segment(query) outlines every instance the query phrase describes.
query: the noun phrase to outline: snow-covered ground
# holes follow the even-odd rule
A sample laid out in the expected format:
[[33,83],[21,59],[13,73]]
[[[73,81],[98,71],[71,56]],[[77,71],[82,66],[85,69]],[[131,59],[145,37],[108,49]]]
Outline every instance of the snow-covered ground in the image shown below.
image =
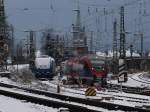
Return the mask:
[[5,77],[0,77],[0,82],[7,84],[10,84],[17,85],[17,83],[12,81],[12,80],[9,79]]
[[13,98],[7,97],[0,95],[0,112],[58,112],[58,109],[53,109],[55,108],[48,107],[41,105],[31,103],[19,100]]
[[[133,87],[145,87],[150,88],[150,81],[149,83],[150,79],[147,79],[143,77],[141,78],[139,77],[143,74],[146,74],[144,73],[135,73],[133,74],[129,74],[128,77],[128,81],[126,83],[122,83],[122,85]],[[108,81],[113,84],[118,84],[118,81],[116,80],[110,80],[112,81]]]
[[[86,97],[85,94],[85,89],[77,89],[79,88],[73,89],[71,88],[61,87],[61,94],[67,95],[68,96],[72,96],[82,98],[98,99],[102,101],[102,102],[106,102],[118,104],[129,106],[135,107],[136,106],[143,107],[141,106],[146,105],[150,106],[150,100],[149,96],[138,95],[126,93],[118,91],[119,92],[111,92],[107,90],[105,91],[97,91],[97,95],[93,97]],[[50,88],[56,88],[57,86],[57,85],[48,81],[43,81],[43,83],[48,84],[50,86],[52,87]],[[104,98],[108,97],[106,98],[108,98],[109,96],[110,100],[105,100]]]
[[[14,93],[27,95],[32,97],[36,97],[40,98],[44,100],[44,99],[49,100],[60,102],[64,103],[71,104],[84,107],[89,109],[94,110],[105,112],[115,112],[112,110],[112,111],[98,107],[87,105],[79,103],[68,101],[63,101],[58,99],[47,97],[43,95],[39,95],[25,92],[24,91],[20,91],[16,89],[10,88],[12,89],[8,88],[0,87],[0,90],[6,91],[10,91]],[[31,109],[31,111],[29,111],[28,111],[28,107],[27,110],[21,112],[36,112],[34,111],[32,111],[32,108]],[[54,112],[50,110],[54,110],[52,109],[54,108],[50,108],[48,111],[44,111],[45,112]],[[23,103],[27,104],[29,104],[24,101],[22,101]],[[6,106],[8,109],[10,105],[6,105]],[[119,110],[118,111],[114,111],[117,112],[123,112]],[[44,112],[42,111],[36,111],[37,112]],[[13,101],[11,101],[15,103],[14,104],[17,102]],[[13,112],[9,110],[8,112]],[[35,104],[35,105],[39,106],[36,104]],[[57,110],[57,109],[53,109],[55,110]],[[10,100],[12,99],[11,97]],[[45,106],[42,108],[43,109]],[[44,108],[47,109],[49,108]],[[32,105],[34,105],[33,103]],[[17,112],[19,112],[18,110]],[[9,99],[8,100],[9,102]],[[15,108],[15,105],[14,106]],[[20,110],[20,107],[19,108]],[[29,109],[30,110],[30,107]]]
[[[94,99],[99,99],[102,101],[112,103],[125,105],[130,106],[141,106],[146,105],[150,106],[150,98],[147,96],[131,94],[127,93],[119,92],[111,92],[107,90],[105,91],[98,91],[96,97],[91,97]],[[42,81],[32,82],[31,84],[27,85],[20,84],[11,80],[7,78],[1,78],[0,76],[0,82],[21,86],[32,88],[36,89],[49,91],[52,92],[56,92],[57,84],[58,80],[56,76],[53,81]],[[88,98],[84,95],[85,93],[85,89],[77,88],[72,89],[74,88],[65,87],[61,85],[61,94],[63,94],[68,96],[72,96],[82,98]],[[129,79],[127,83],[123,83],[123,85],[139,87],[145,87],[150,86],[150,84],[143,84],[142,82],[136,80],[143,80],[144,79],[139,78],[139,75],[142,73],[137,73],[135,74],[129,74]],[[101,100],[104,97],[108,97],[113,98],[110,100]],[[112,80],[110,82],[115,84],[119,84],[117,83],[119,82]],[[137,99],[140,98],[142,99]],[[133,79],[137,79],[135,80]],[[133,98],[130,98],[131,97]],[[114,98],[116,99],[113,99]]]
[[29,68],[29,64],[20,64],[18,65],[8,65],[8,70],[10,71],[15,70],[19,69],[18,70],[26,68],[28,69]]

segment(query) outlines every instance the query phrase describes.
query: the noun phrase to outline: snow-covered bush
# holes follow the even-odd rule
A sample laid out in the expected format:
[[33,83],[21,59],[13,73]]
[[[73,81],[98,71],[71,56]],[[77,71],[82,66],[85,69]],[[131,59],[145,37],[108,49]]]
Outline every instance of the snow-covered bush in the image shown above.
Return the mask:
[[23,83],[33,83],[31,82],[36,80],[35,79],[34,75],[29,69],[25,68],[22,68],[24,69],[20,69],[18,72],[17,70],[13,71],[12,76],[11,74],[11,79],[16,82]]

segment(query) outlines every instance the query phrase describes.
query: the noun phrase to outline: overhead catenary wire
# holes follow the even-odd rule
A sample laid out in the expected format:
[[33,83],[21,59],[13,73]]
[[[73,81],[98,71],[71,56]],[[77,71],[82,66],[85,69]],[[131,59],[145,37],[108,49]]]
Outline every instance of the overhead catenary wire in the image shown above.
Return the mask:
[[[89,20],[88,17],[86,17],[87,19],[88,20],[84,19],[83,20],[83,21],[87,21],[89,22],[87,23],[92,23],[88,21],[90,21],[94,22],[96,21],[92,21],[95,16],[97,16],[97,15],[102,16],[107,16],[115,14],[113,13],[117,13],[120,11],[116,10],[119,8],[107,9],[108,12],[107,15],[103,13],[103,10],[99,8],[95,8],[97,7],[93,5],[95,4],[88,4],[88,7],[91,7],[88,9],[87,10],[89,14],[90,17],[91,15],[91,17]],[[30,8],[32,9],[29,8],[27,9],[23,9],[25,10],[20,9],[23,11],[29,11],[29,13],[31,9],[31,11],[34,10],[40,10],[40,8],[39,9],[37,8]],[[138,4],[132,1],[128,3],[125,3],[125,6],[130,6],[136,4]],[[55,7],[53,6],[49,8],[47,8],[43,9],[44,10],[49,10],[54,9],[52,7]],[[94,6],[95,10],[96,11],[91,12],[90,8],[93,8]],[[142,0],[133,0],[138,2],[138,3]],[[108,31],[112,31],[112,29],[108,30],[110,29],[107,29],[107,33]],[[69,26],[68,29],[71,29]],[[101,7],[104,8],[104,7],[105,6]],[[89,26],[91,25],[86,25]],[[94,17],[93,15],[95,15]],[[67,29],[66,27],[65,29]],[[42,10],[42,7],[41,9]],[[147,14],[147,11],[146,12]]]
[[[82,22],[83,22],[91,20],[96,17],[97,13],[99,16],[107,16],[105,15],[109,16],[107,15],[119,14],[119,10],[117,10],[121,7],[119,6],[111,9],[107,9],[107,14],[105,13],[104,15],[103,10],[104,9],[101,10],[98,8],[97,7],[98,11],[96,12],[91,12],[93,13],[88,16],[90,17],[85,16],[87,17],[84,17]],[[136,0],[134,1],[133,1],[126,3],[123,5],[121,5],[126,7],[129,6],[134,5],[140,2],[142,0]],[[102,7],[105,8],[106,8],[106,6]],[[146,8],[144,9],[145,11],[146,12]],[[144,2],[145,4],[147,3],[145,2]],[[146,0],[146,1],[147,1],[148,0]],[[99,10],[100,10],[100,11],[99,12]],[[147,13],[145,13],[145,14],[146,14]]]

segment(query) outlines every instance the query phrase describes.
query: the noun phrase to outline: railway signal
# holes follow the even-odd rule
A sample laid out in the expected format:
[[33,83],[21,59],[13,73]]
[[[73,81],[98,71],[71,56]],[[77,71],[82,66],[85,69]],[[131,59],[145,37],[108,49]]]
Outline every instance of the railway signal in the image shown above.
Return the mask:
[[125,60],[123,59],[119,59],[119,70],[118,83],[127,82],[127,74]]
[[125,33],[124,18],[124,8],[122,5],[120,15],[120,50],[119,65],[119,70],[118,83],[126,82],[127,81],[127,77],[126,64],[126,58],[125,60],[126,56],[126,51],[125,44],[126,42]]

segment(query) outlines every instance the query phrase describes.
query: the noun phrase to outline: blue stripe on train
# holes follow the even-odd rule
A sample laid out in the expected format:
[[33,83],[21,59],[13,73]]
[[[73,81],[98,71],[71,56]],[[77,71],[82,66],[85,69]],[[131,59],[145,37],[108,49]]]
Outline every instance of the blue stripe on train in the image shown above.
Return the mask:
[[50,69],[32,69],[32,71],[35,75],[36,77],[41,78],[52,78],[54,76],[54,72]]

